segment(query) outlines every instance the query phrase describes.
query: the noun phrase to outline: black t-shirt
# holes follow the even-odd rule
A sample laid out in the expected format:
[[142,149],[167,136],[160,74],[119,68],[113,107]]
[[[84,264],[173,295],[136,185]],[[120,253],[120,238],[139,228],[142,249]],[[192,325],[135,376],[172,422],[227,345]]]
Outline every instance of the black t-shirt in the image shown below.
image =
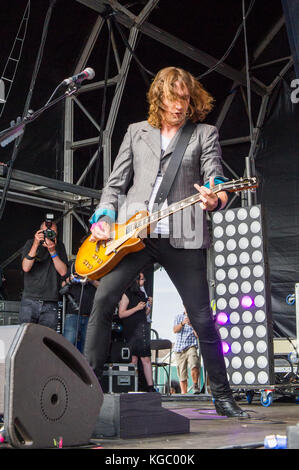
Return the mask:
[[[36,300],[51,301],[59,301],[59,290],[61,287],[61,277],[55,268],[54,263],[49,253],[48,249],[40,245],[37,251],[37,255],[33,265],[29,272],[24,272],[24,284],[23,297]],[[65,247],[62,242],[57,242],[56,251],[60,259],[66,264],[68,263]],[[22,253],[22,260],[29,252],[32,246],[34,240],[32,238],[25,243]]]
[[[90,315],[96,290],[96,286],[88,282],[83,285],[79,283],[72,284],[70,288],[69,293],[74,299],[76,303],[80,306],[80,315]],[[67,314],[76,314],[79,312],[72,306],[71,302],[67,302]],[[81,291],[83,287],[83,292]],[[82,297],[81,295],[82,292]],[[80,302],[81,299],[81,304]]]
[[[136,329],[138,325],[143,324],[147,324],[146,306],[145,308],[136,312],[128,317],[123,318],[122,321],[124,326],[124,330],[129,331],[127,332],[132,332]],[[127,308],[128,310],[135,307],[140,302],[146,302],[147,298],[143,291],[139,290],[134,290],[128,289],[125,293],[129,300],[129,303]]]

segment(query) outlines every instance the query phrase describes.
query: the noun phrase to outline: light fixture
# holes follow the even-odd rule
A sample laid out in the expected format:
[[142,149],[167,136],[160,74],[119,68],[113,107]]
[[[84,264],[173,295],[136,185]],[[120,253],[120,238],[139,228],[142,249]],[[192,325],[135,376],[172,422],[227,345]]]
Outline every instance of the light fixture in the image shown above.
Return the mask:
[[221,340],[228,376],[231,386],[239,388],[244,386],[269,385],[274,384],[274,367],[271,313],[267,255],[265,243],[263,218],[261,207],[258,205],[250,207],[233,209],[212,214],[212,226],[214,253],[215,292],[216,309],[215,320]]

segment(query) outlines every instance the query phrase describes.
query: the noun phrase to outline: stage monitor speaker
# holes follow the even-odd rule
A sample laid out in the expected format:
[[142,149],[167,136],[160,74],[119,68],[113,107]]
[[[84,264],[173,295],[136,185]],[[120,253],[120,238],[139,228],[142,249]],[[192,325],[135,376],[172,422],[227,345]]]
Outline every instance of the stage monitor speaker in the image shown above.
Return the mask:
[[34,324],[24,324],[17,326],[0,326],[0,411],[4,416],[4,427],[6,440],[12,447],[21,448],[54,448],[57,442],[62,441],[64,447],[80,446],[88,444],[96,423],[103,401],[103,393],[96,377],[83,355],[68,341],[61,335],[49,328]]

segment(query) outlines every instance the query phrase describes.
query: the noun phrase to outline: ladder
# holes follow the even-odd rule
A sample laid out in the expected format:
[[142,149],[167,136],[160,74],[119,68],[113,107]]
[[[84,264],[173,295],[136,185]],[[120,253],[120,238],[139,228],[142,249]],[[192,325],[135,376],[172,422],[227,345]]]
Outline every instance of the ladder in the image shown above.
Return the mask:
[[30,0],[28,0],[21,22],[9,56],[3,71],[0,81],[0,119],[2,115],[9,95],[11,90],[20,60],[27,31],[28,21],[30,13]]

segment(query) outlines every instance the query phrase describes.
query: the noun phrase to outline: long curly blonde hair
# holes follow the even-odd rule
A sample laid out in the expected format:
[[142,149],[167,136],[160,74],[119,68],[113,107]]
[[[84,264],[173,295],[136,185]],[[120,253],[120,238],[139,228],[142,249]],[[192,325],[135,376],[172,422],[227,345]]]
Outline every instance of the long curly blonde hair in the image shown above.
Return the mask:
[[163,97],[173,101],[179,98],[178,97],[174,85],[177,81],[185,84],[190,94],[190,103],[188,111],[188,117],[192,122],[203,121],[213,107],[214,99],[203,87],[199,81],[190,73],[181,68],[173,67],[166,67],[159,71],[153,81],[147,94],[148,104],[149,102],[148,122],[154,127],[161,128],[161,124],[163,115]]

